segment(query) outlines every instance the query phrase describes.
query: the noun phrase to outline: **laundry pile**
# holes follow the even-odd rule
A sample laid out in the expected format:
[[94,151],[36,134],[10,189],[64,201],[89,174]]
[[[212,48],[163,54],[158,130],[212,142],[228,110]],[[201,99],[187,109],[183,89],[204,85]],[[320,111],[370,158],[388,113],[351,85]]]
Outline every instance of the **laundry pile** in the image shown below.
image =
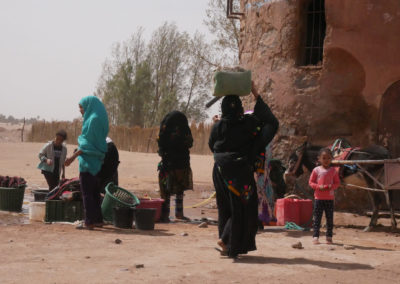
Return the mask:
[[15,176],[14,177],[6,176],[0,176],[0,187],[11,188],[19,188],[25,186],[26,186],[26,182],[23,178]]

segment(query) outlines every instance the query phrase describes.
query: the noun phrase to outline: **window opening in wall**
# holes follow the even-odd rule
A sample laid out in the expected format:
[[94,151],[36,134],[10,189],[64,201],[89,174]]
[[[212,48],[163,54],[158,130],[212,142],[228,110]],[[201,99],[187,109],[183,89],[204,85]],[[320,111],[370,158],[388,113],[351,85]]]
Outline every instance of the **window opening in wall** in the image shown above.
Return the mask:
[[311,0],[307,7],[306,16],[306,31],[305,36],[306,38],[305,43],[303,65],[318,65],[322,63],[323,55],[323,45],[326,32],[325,5],[324,0]]
[[236,19],[241,19],[241,17],[245,14],[241,12],[234,12],[235,8],[238,9],[240,8],[240,3],[234,3],[234,0],[227,0],[227,18]]

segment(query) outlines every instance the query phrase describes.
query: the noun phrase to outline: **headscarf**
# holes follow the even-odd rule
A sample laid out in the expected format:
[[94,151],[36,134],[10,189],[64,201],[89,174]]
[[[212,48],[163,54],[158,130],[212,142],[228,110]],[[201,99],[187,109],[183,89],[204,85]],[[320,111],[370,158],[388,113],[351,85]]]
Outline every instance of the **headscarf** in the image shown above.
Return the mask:
[[95,176],[100,171],[107,148],[106,139],[109,129],[109,124],[107,112],[102,102],[96,96],[88,96],[81,99],[79,103],[84,110],[82,133],[78,138],[78,142],[79,148],[83,153],[78,157],[79,161],[79,172],[88,172]]
[[238,119],[242,117],[244,112],[241,100],[238,95],[228,95],[226,96],[225,96],[221,104],[222,118],[230,120],[231,119]]
[[189,167],[190,163],[189,150],[193,144],[193,139],[187,118],[184,113],[177,111],[172,111],[165,116],[160,125],[160,129],[159,133],[158,142],[159,147],[158,152],[162,158],[163,166],[167,167],[170,169],[180,169]]
[[[188,122],[187,118],[183,112],[177,111],[172,111],[165,116],[160,125],[159,139],[159,143],[163,148],[164,144],[173,144],[167,146],[175,146],[179,147],[186,146],[186,148],[190,148],[192,145],[192,137],[190,128]],[[178,146],[177,143],[182,145]]]

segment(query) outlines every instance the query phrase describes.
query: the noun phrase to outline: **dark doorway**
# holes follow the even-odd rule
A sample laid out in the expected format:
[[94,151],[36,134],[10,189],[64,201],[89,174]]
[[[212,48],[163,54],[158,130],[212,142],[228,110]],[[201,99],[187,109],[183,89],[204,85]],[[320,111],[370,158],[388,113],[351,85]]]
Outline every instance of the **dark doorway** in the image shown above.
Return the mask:
[[388,88],[382,97],[380,107],[379,113],[378,132],[378,143],[388,148],[391,154],[394,158],[400,157],[400,81],[397,81]]

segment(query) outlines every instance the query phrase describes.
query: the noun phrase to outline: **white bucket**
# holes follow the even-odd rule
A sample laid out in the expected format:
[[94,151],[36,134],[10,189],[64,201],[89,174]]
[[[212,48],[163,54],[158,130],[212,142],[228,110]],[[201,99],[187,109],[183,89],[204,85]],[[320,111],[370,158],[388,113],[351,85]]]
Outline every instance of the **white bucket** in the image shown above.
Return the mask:
[[29,219],[33,221],[43,221],[45,217],[46,203],[44,202],[31,202],[29,208]]

